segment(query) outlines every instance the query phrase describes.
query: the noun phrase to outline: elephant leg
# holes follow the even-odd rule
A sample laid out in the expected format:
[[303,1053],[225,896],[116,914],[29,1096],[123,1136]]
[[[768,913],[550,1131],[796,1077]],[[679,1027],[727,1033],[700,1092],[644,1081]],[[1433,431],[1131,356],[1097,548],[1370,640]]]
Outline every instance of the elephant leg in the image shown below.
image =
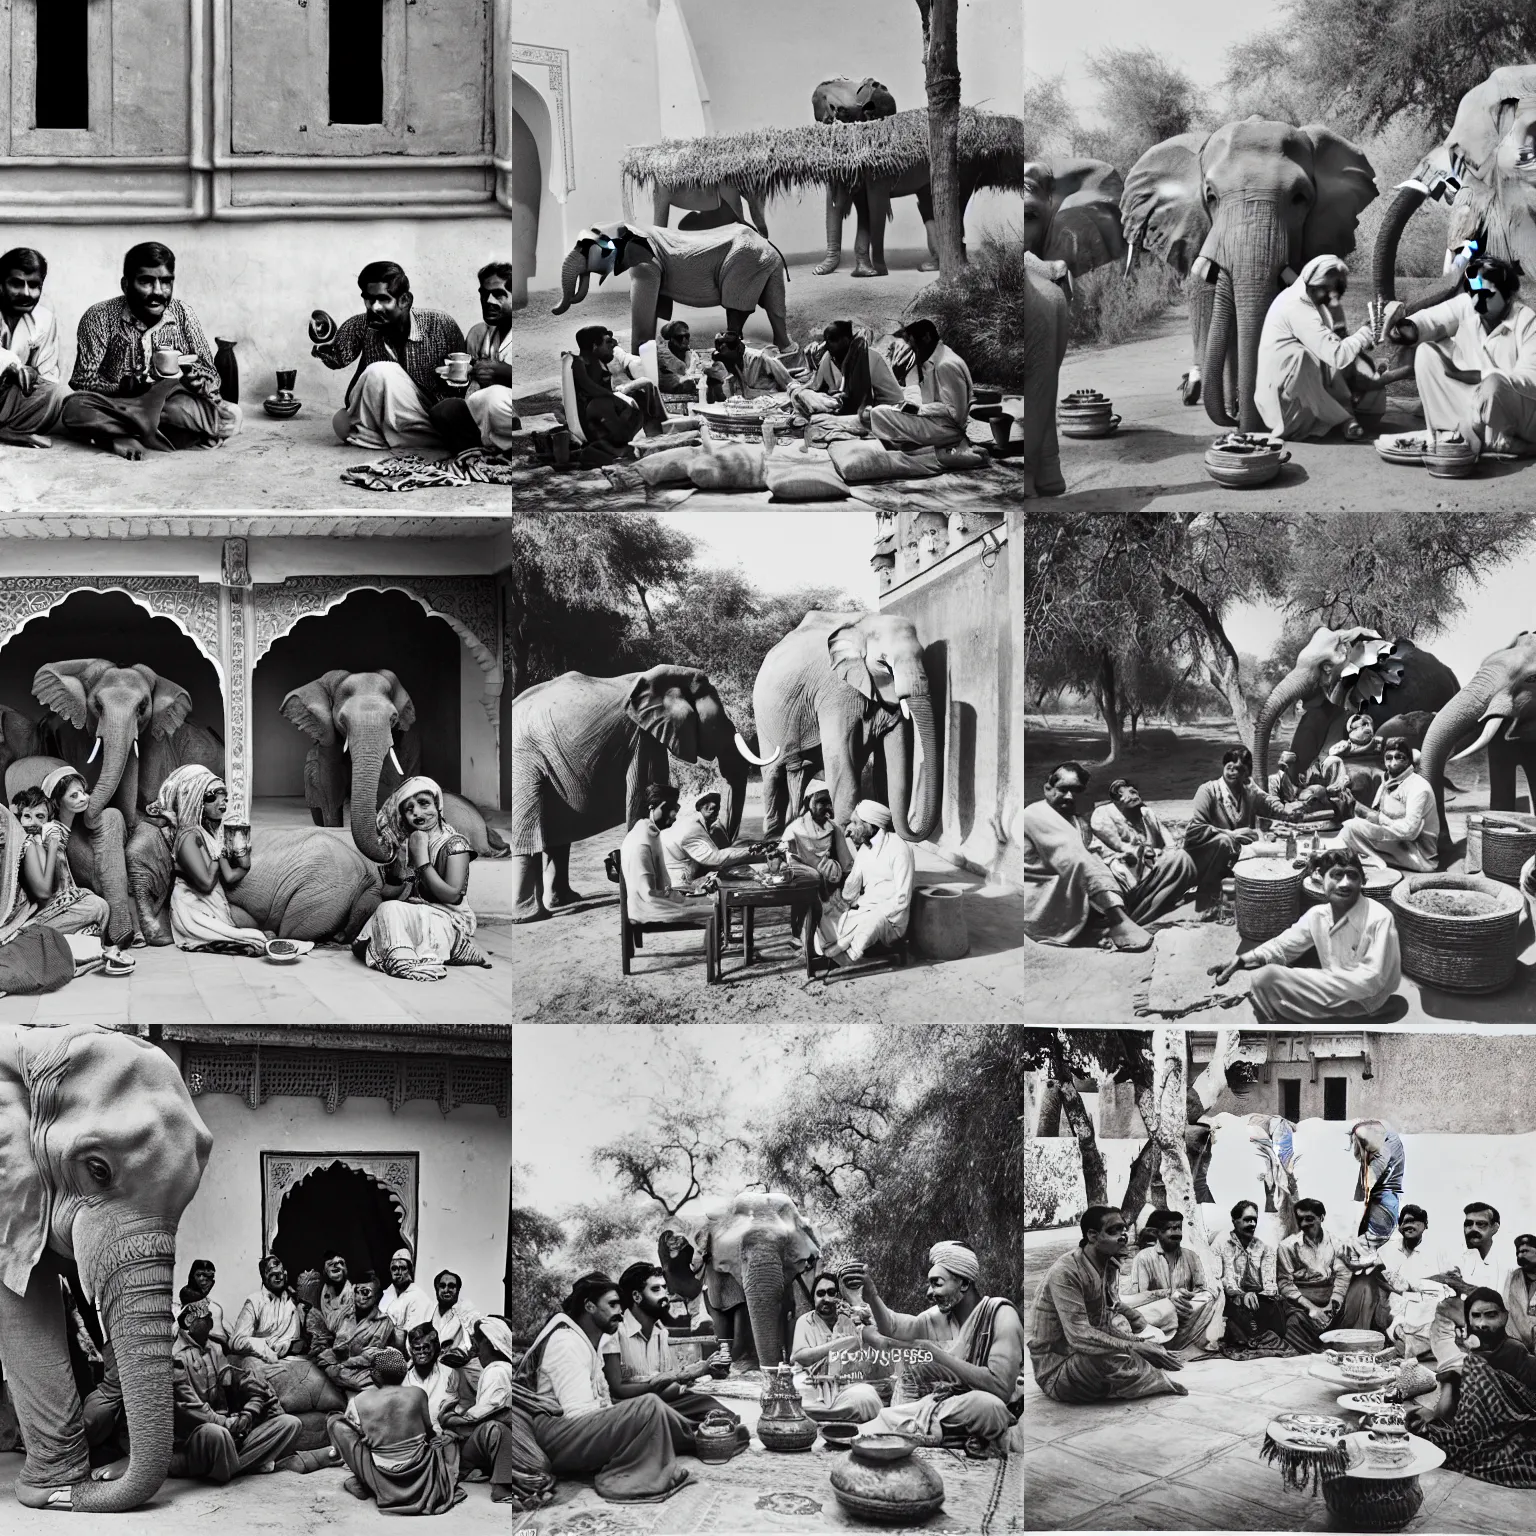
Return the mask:
[[788,799],[787,771],[782,754],[770,767],[763,770],[764,808],[762,833],[765,839],[776,838],[781,835],[787,820]]
[[[857,218],[855,238],[855,265],[852,275],[856,277],[873,277],[881,274],[877,266],[871,263],[871,239],[872,225],[869,195],[862,185],[853,195],[853,205]],[[880,245],[883,252],[883,231]]]
[[170,851],[163,836],[153,824],[145,820],[130,834],[125,852],[128,882],[140,933],[149,945],[164,946],[173,942],[169,911],[169,898],[174,879],[174,869]]
[[748,1307],[744,1304],[731,1309],[731,1335],[732,1339],[731,1358],[735,1362],[760,1364],[753,1334]]
[[1496,811],[1514,811],[1516,806],[1516,771],[1517,761],[1513,750],[1500,741],[1490,742],[1487,752],[1489,783],[1489,809]]
[[1033,284],[1026,282],[1024,415],[1022,425],[1025,478],[1024,495],[1061,495],[1065,490],[1056,425],[1056,401],[1060,368],[1066,352],[1069,327],[1069,307],[1065,291],[1042,275]]
[[[1200,403],[1202,387],[1201,368],[1214,307],[1215,284],[1203,282],[1196,287],[1190,306],[1190,314],[1194,359],[1190,370],[1184,375],[1180,385],[1181,397],[1185,405],[1192,406]],[[1223,387],[1220,381],[1216,381],[1216,387]]]
[[769,232],[764,208],[758,199],[750,192],[744,192],[743,197],[751,217],[751,222],[765,238],[769,237]]
[[121,813],[110,804],[93,824],[83,823],[84,835],[89,838],[89,868],[94,880],[90,887],[107,900],[110,910],[108,928],[102,939],[109,945],[130,945],[136,934],[135,912],[128,881],[126,858],[127,829]]
[[759,305],[768,317],[775,345],[782,350],[791,350],[792,344],[787,325],[787,295],[784,269],[781,264],[774,269],[764,286],[759,297]]
[[860,766],[856,759],[851,736],[858,723],[847,724],[834,717],[820,721],[822,742],[823,774],[830,792],[838,824],[846,824],[860,795]]
[[513,923],[523,923],[545,920],[550,916],[543,903],[542,880],[543,856],[539,851],[530,854],[514,853],[513,858]]
[[845,189],[835,184],[829,184],[826,189],[825,207],[826,253],[822,261],[813,268],[813,275],[827,275],[837,270],[840,263],[842,243],[842,230],[851,201],[851,194]]
[[82,1481],[89,1476],[89,1455],[80,1400],[71,1367],[59,1272],[54,1256],[46,1249],[32,1270],[24,1296],[18,1297],[5,1286],[0,1286],[0,1338],[3,1342],[6,1384],[16,1412],[28,1456],[17,1478],[17,1498],[24,1504],[37,1508],[46,1502],[48,1492]]
[[663,275],[660,267],[655,261],[647,261],[630,269],[631,339],[629,351],[637,354],[644,343],[655,339],[658,321],[670,317],[670,307],[663,309]]
[[[939,270],[938,230],[933,202],[931,183],[926,183],[915,192],[920,218],[923,222],[929,257],[918,266],[920,271],[930,272]],[[962,229],[965,203],[962,191]]]
[[741,197],[736,188],[722,184],[718,189],[721,205],[729,209],[738,223],[748,223],[743,213]]
[[670,188],[663,185],[658,185],[653,192],[653,224],[659,228],[667,228],[670,212]]
[[549,889],[547,903],[550,908],[569,905],[582,900],[581,895],[572,889],[569,879],[570,844],[546,849],[545,854],[549,872]]

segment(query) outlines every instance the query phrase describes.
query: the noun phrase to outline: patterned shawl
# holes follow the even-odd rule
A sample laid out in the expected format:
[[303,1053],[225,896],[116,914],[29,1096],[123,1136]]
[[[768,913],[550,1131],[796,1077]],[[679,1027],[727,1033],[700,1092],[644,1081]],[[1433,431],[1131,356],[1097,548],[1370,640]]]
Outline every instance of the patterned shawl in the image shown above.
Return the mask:
[[19,822],[9,809],[0,803],[0,944],[12,939],[33,915],[35,908],[21,880],[21,866],[25,837]]
[[203,830],[204,798],[213,787],[224,787],[224,781],[201,764],[188,764],[176,769],[163,781],[158,797],[147,809],[150,816],[171,823],[177,838],[185,830]]

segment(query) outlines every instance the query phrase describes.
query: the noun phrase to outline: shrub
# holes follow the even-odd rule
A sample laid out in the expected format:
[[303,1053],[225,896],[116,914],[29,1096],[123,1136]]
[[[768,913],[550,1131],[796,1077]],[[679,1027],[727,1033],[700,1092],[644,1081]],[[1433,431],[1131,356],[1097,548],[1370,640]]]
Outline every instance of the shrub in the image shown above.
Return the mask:
[[1070,346],[1115,345],[1143,337],[1167,316],[1169,309],[1183,298],[1183,282],[1174,270],[1155,258],[1142,258],[1128,278],[1119,263],[1100,267],[1075,279],[1071,309]]
[[1024,384],[1023,340],[1025,297],[1025,264],[1022,237],[1016,233],[1007,239],[990,234],[970,247],[968,263],[954,279],[944,280],[920,291],[908,306],[907,314],[928,316],[935,322],[943,339],[965,359],[976,380],[1018,391]]

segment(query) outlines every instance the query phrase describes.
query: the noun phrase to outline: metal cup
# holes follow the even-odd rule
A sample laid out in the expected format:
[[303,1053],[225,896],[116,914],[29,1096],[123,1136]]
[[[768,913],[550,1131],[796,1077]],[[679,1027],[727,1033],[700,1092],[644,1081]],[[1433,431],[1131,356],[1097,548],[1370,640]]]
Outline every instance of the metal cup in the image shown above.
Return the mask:
[[222,828],[225,854],[234,859],[242,858],[249,854],[252,847],[250,824],[237,823],[226,821]]

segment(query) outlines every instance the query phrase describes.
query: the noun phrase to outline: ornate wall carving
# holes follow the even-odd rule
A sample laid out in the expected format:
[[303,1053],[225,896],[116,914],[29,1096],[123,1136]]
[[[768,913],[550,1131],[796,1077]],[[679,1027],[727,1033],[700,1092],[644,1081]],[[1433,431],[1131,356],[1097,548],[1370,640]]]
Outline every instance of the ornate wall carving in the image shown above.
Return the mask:
[[310,1176],[338,1164],[365,1174],[384,1192],[399,1215],[403,1242],[416,1252],[419,1178],[419,1154],[415,1152],[379,1153],[339,1152],[261,1152],[263,1251],[270,1254],[277,1234],[283,1203]]
[[576,185],[575,159],[570,102],[570,56],[567,50],[513,42],[504,49],[512,68],[532,87],[536,89],[529,67],[543,69],[547,82],[540,94],[545,97],[559,141],[559,162],[550,167],[548,175],[550,190],[560,204],[564,204]]

